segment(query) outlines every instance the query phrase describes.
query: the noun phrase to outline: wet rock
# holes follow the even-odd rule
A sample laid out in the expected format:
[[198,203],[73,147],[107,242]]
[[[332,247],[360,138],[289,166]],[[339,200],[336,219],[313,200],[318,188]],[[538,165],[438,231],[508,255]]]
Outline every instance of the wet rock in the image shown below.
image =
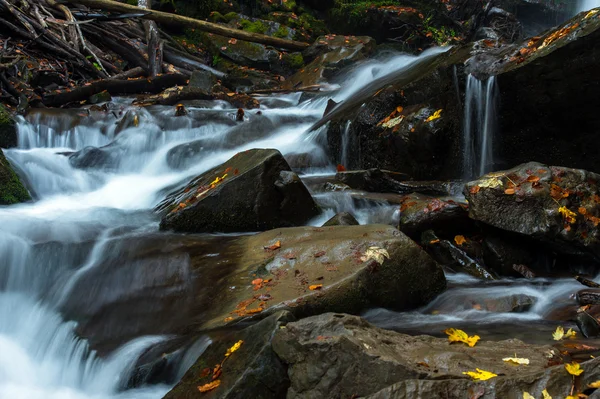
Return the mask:
[[[523,276],[529,278],[535,275],[526,265],[530,265],[535,264],[535,252],[531,250],[527,244],[524,245],[522,237],[508,237],[505,235],[487,233],[483,241],[483,259],[486,265],[500,275],[505,276]],[[517,265],[521,265],[521,267],[514,268]]]
[[598,183],[600,176],[587,171],[554,166],[547,166],[533,161],[505,171],[490,173],[477,180],[467,183],[464,193],[469,203],[469,216],[473,219],[504,230],[525,235],[537,240],[552,244],[554,251],[582,256],[588,254],[596,257],[600,256],[600,246],[598,225],[600,221],[600,203],[595,199],[599,198]]
[[410,236],[420,237],[421,233],[427,230],[433,230],[440,234],[445,234],[449,235],[462,234],[471,227],[471,222],[468,218],[468,213],[465,206],[462,206],[452,200],[444,200],[419,194],[411,194],[404,197],[401,203],[400,212],[399,230]]
[[327,158],[322,152],[312,151],[314,152],[307,152],[286,154],[285,157],[286,160],[292,169],[299,169],[299,170],[311,168],[324,168],[330,165],[329,164]]
[[25,187],[24,187],[19,178],[4,155],[4,154],[0,148],[0,205],[10,205],[31,200],[31,196]]
[[213,100],[213,95],[200,88],[187,86],[175,86],[166,89],[162,92],[158,94],[152,95],[141,96],[132,103],[135,105],[142,106],[157,105],[155,104],[166,105],[174,105],[183,101],[200,100]]
[[254,43],[241,40],[237,40],[233,41],[224,36],[212,35],[211,42],[218,50],[222,56],[240,65],[267,70],[274,64],[278,62],[280,53],[274,49],[258,43]]
[[433,231],[429,230],[423,233],[421,237],[421,243],[430,255],[439,263],[446,268],[456,272],[462,272],[477,278],[489,280],[496,279],[496,274],[490,270],[472,254],[468,253],[467,251],[471,245],[474,245],[472,241],[465,244],[465,248],[462,248],[448,240],[440,239]]
[[[328,313],[287,324],[286,328],[278,331],[273,339],[273,349],[288,367],[288,373],[291,383],[287,398],[313,398],[350,397],[354,395],[365,397],[393,384],[411,383],[430,384],[437,382],[445,384],[455,380],[464,383],[464,388],[455,398],[464,398],[469,386],[478,384],[464,377],[463,372],[478,368],[491,371],[501,376],[491,381],[522,379],[523,370],[501,360],[505,357],[514,357],[515,350],[521,356],[531,360],[527,368],[528,374],[541,378],[548,364],[548,354],[552,347],[526,344],[516,339],[496,342],[479,341],[475,350],[462,344],[449,345],[447,339],[427,336],[411,336],[377,328],[358,317],[341,314]],[[554,368],[564,374],[562,391],[570,390],[569,377],[562,365]],[[419,397],[428,398],[439,397],[434,393],[424,389],[417,392]],[[591,366],[597,364],[595,360],[587,364],[586,370],[591,370]],[[411,391],[409,398],[414,398],[417,391]],[[517,397],[523,396],[520,390]]]
[[592,338],[600,336],[600,324],[598,320],[585,311],[579,311],[576,316],[575,320],[578,327],[584,337],[588,338]]
[[[165,395],[163,399],[190,399],[198,397],[198,387],[211,382],[213,378],[212,370],[207,376],[206,368],[214,369],[215,365],[223,362],[222,372],[218,378],[221,382],[218,388],[203,394],[205,398],[279,398],[284,397],[289,385],[286,369],[280,359],[276,356],[271,347],[271,340],[276,331],[284,327],[287,323],[295,320],[292,314],[286,311],[280,311],[251,326],[239,331],[211,334],[212,343],[187,372],[182,379],[170,392]],[[241,347],[224,361],[226,351],[240,340],[243,341]]]
[[300,225],[318,214],[318,209],[310,194],[297,175],[293,173],[278,150],[249,150],[237,154],[222,165],[218,166],[195,178],[183,188],[170,194],[157,208],[162,217],[160,229],[190,232],[232,232],[265,230],[278,227]]
[[589,288],[591,289],[584,289],[577,292],[576,297],[579,305],[600,305],[600,289]]
[[511,312],[518,313],[529,311],[536,302],[536,298],[523,294],[502,294],[496,297],[486,296],[482,297],[467,295],[461,298],[463,301],[445,302],[440,303],[435,310],[441,313],[447,313],[451,314],[461,310],[472,310],[472,309],[497,313],[507,313]]
[[529,268],[525,265],[520,264],[516,264],[514,265],[513,266],[513,270],[519,274],[519,275],[528,279],[536,278],[536,274]]
[[69,157],[69,163],[75,168],[83,169],[104,168],[114,168],[118,166],[120,158],[121,151],[114,151],[116,147],[98,148],[89,146],[73,153]]
[[313,85],[317,85],[329,80],[343,69],[354,64],[359,61],[364,60],[374,52],[376,47],[375,40],[369,37],[363,36],[346,36],[327,35],[318,38],[311,47],[304,51],[304,59],[313,59],[309,64],[286,80],[283,85],[286,89],[300,86],[304,87]]
[[[263,318],[284,308],[299,318],[329,311],[338,311],[355,314],[371,307],[383,307],[396,310],[406,310],[425,305],[445,289],[446,283],[443,271],[419,246],[393,227],[384,225],[366,225],[362,226],[304,227],[278,229],[254,235],[200,235],[159,233],[148,235],[134,234],[109,240],[103,244],[103,252],[96,261],[97,266],[88,270],[65,289],[61,310],[67,319],[78,321],[77,334],[86,338],[93,348],[105,354],[133,338],[147,335],[186,335],[221,330],[228,325],[238,326],[253,318]],[[390,257],[380,265],[373,260],[361,261],[362,257],[370,247],[379,247],[388,251]]]
[[190,79],[189,86],[200,89],[207,93],[211,92],[213,87],[217,82],[217,78],[214,74],[209,71],[203,70],[197,70],[192,72]]
[[112,97],[108,91],[104,90],[104,91],[95,94],[89,97],[87,101],[88,104],[96,104],[108,102],[112,100]]
[[375,192],[397,192],[401,182],[404,182],[410,179],[407,175],[390,171],[377,169],[370,169],[368,170],[345,171],[336,173],[336,180],[354,189]]
[[336,226],[341,225],[359,225],[359,223],[352,214],[346,212],[342,212],[337,214],[330,219],[324,223],[322,227]]
[[16,123],[13,118],[11,114],[7,111],[4,105],[0,105],[0,148],[9,148],[16,147],[18,143],[18,136],[17,132]]
[[579,275],[576,275],[575,278],[577,281],[586,286],[594,288],[600,288],[600,284],[597,283],[592,280],[590,280]]
[[117,123],[115,130],[115,136],[127,129],[139,126],[140,120],[143,116],[139,111],[135,110],[128,110],[123,116]]

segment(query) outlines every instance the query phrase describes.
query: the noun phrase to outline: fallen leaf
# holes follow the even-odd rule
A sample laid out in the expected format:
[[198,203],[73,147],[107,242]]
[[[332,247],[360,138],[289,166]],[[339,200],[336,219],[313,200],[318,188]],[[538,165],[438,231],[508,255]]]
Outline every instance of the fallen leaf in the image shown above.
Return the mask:
[[338,164],[336,168],[337,172],[343,172],[347,170],[346,167],[340,164]]
[[480,338],[478,335],[470,336],[465,332],[459,329],[450,328],[443,331],[448,335],[449,343],[457,342],[461,342],[465,343],[470,347],[474,347],[477,342]]
[[476,185],[472,187],[471,187],[469,191],[471,194],[475,194],[479,192],[480,190],[480,186]]
[[197,387],[200,392],[208,392],[215,389],[216,388],[220,385],[221,381],[220,380],[216,380],[206,384]]
[[515,193],[515,189],[513,188],[509,188],[505,189],[504,193],[508,195],[514,195]]
[[523,392],[523,399],[534,399],[536,398],[527,392]]
[[542,392],[543,398],[541,399],[552,399],[552,397],[551,397],[546,389],[545,388]]
[[320,251],[316,252],[313,256],[316,258],[318,258],[323,256],[327,253],[324,251]]
[[476,368],[476,371],[471,371],[463,372],[462,374],[468,375],[474,379],[475,380],[484,381],[492,378],[497,377],[497,375],[491,372],[483,370]]
[[207,367],[203,369],[200,375],[200,378],[204,378],[208,376],[212,373],[212,369],[209,367]]
[[589,388],[600,388],[600,380],[593,382],[589,384],[588,385]]
[[360,259],[363,263],[372,259],[381,265],[384,262],[385,258],[390,258],[388,251],[382,248],[373,246],[375,247],[369,247],[365,252],[363,256],[362,255]]
[[539,176],[531,175],[527,178],[528,183],[529,182],[536,182],[540,180],[540,177]]
[[258,285],[262,284],[263,280],[264,279],[258,278],[252,281],[252,285]]
[[482,179],[478,182],[478,186],[482,188],[494,188],[498,187],[503,186],[503,185],[502,181],[498,178],[494,176]]
[[432,240],[428,243],[431,244],[435,244],[440,242],[440,239],[435,239],[433,240]]
[[229,357],[229,356],[240,348],[243,343],[243,340],[240,340],[233,345],[233,346],[228,349],[225,355],[225,357]]
[[281,248],[281,243],[278,239],[275,244],[268,246],[262,247],[266,250],[271,251]]
[[466,242],[466,238],[464,236],[460,235],[456,235],[454,238],[455,243],[460,246],[461,246]]
[[309,286],[309,290],[321,290],[323,286],[322,284],[317,284],[315,285],[311,285]]
[[439,109],[432,114],[429,118],[425,119],[425,122],[430,122],[440,118],[442,115],[442,111],[443,110]]
[[505,362],[508,362],[520,365],[528,365],[529,363],[529,359],[525,358],[509,357],[501,359]]
[[560,206],[558,210],[560,214],[562,214],[566,221],[571,224],[575,223],[577,214],[568,209],[566,206]]
[[580,364],[575,362],[565,364],[565,368],[568,373],[572,375],[577,376],[581,375],[584,371],[580,366]]

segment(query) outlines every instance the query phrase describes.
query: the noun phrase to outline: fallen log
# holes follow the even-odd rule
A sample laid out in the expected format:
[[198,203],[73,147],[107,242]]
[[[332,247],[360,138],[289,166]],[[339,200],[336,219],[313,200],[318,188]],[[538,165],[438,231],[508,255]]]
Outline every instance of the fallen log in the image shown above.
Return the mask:
[[129,70],[115,75],[110,78],[113,79],[117,79],[126,80],[132,78],[137,78],[142,76],[146,73],[144,69],[141,67],[136,67]]
[[[207,32],[223,36],[272,46],[284,49],[295,50],[303,50],[310,46],[308,43],[301,42],[273,37],[264,34],[254,33],[232,28],[217,24],[177,15],[148,9],[147,14],[141,18],[152,20],[162,24],[186,26]],[[109,0],[70,0],[71,3],[85,5],[92,8],[132,13],[141,11],[138,7]]]
[[140,78],[127,80],[115,79],[108,79],[98,80],[70,90],[58,90],[44,95],[42,99],[43,104],[49,107],[58,107],[70,103],[78,102],[86,100],[91,96],[106,90],[113,96],[118,95],[127,95],[145,93],[153,94],[161,92],[170,87],[186,84],[188,78],[186,76],[177,74],[166,74],[151,78]]
[[245,93],[249,95],[274,94],[288,93],[303,92],[319,92],[323,86],[320,85],[312,85],[308,86],[301,87],[288,89],[277,88],[273,89],[259,89]]
[[600,284],[597,283],[591,280],[590,280],[578,275],[576,275],[575,278],[577,281],[586,286],[594,288],[600,288]]

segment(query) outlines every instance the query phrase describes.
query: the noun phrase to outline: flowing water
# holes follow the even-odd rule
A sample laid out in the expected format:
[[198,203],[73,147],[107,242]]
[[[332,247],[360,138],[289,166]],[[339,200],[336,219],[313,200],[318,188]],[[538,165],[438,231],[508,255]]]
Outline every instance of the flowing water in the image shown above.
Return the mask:
[[497,110],[497,95],[498,91],[495,76],[490,76],[484,83],[469,73],[467,78],[464,111],[463,144],[464,157],[463,162],[463,177],[467,179],[479,176],[491,171],[494,165],[493,152],[494,129],[496,124]]
[[[171,337],[163,336],[140,336],[101,357],[76,335],[77,322],[66,320],[64,310],[73,304],[95,306],[132,290],[151,289],[154,282],[141,279],[113,282],[112,292],[99,288],[99,282],[92,282],[84,291],[73,288],[90,279],[83,278],[111,256],[113,244],[128,236],[148,234],[158,230],[158,220],[151,210],[171,188],[224,161],[239,151],[252,148],[277,148],[285,155],[308,154],[312,164],[323,167],[303,169],[307,176],[334,174],[335,166],[329,164],[323,150],[323,128],[307,133],[308,128],[322,117],[329,96],[300,102],[300,93],[262,98],[262,116],[250,110],[241,129],[236,130],[235,110],[220,101],[188,107],[189,116],[175,117],[173,108],[157,106],[135,111],[135,122],[124,129],[115,123],[131,109],[125,99],[114,100],[108,113],[91,110],[53,110],[37,112],[19,120],[19,147],[4,152],[31,190],[35,202],[0,208],[0,371],[0,398],[35,399],[160,398],[170,387],[154,386],[141,389],[124,389],[135,361],[148,348]],[[344,194],[316,195],[326,211],[312,223],[319,224],[338,211],[353,211],[362,223],[382,222],[395,223],[398,208],[385,204],[361,204]],[[349,98],[371,82],[390,73],[406,70],[419,61],[419,57],[400,55],[382,62],[372,62],[356,70],[353,80],[329,95],[338,102]],[[170,155],[192,142],[198,150],[192,163],[182,164]],[[200,343],[183,360],[178,375],[182,374],[207,345]],[[231,132],[244,134],[237,143]],[[82,162],[79,168],[73,167],[73,160]],[[427,51],[421,58],[432,56]],[[265,130],[265,118],[270,122]]]
[[600,0],[578,0],[577,5],[577,12],[585,11],[589,10],[593,8],[600,7]]

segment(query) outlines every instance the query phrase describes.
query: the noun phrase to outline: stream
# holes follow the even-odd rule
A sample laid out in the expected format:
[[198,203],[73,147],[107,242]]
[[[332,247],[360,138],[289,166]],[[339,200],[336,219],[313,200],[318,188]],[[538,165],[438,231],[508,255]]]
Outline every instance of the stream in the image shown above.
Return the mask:
[[[0,208],[0,382],[0,398],[47,399],[92,399],[161,398],[171,387],[162,384],[126,390],[128,378],[137,359],[146,349],[171,337],[159,335],[134,336],[125,344],[101,356],[77,335],[77,322],[67,319],[65,312],[72,304],[81,303],[94,305],[132,290],[151,289],[155,281],[115,281],[111,293],[98,288],[100,283],[92,281],[85,292],[73,288],[108,255],[108,243],[132,236],[158,232],[158,219],[152,209],[172,188],[225,161],[240,151],[253,148],[277,148],[286,156],[301,154],[310,160],[299,170],[306,181],[334,176],[335,165],[330,164],[323,149],[325,127],[307,132],[322,117],[328,99],[351,102],[354,95],[379,78],[409,70],[420,58],[441,55],[446,49],[432,49],[419,57],[403,55],[364,64],[328,95],[307,98],[301,93],[260,97],[262,116],[255,110],[247,111],[243,143],[233,146],[222,138],[235,127],[235,111],[223,102],[188,104],[188,116],[175,117],[173,107],[157,106],[136,110],[136,123],[118,132],[116,121],[132,109],[125,98],[113,100],[109,114],[89,110],[39,111],[19,119],[19,147],[4,152],[32,192],[35,202]],[[404,332],[439,335],[444,328],[459,326],[488,339],[520,338],[529,342],[548,342],[547,337],[558,323],[551,315],[556,311],[576,303],[570,296],[582,286],[572,279],[497,280],[485,283],[465,275],[448,275],[449,289],[426,307],[412,312],[398,313],[383,309],[370,309],[364,316],[376,325]],[[313,192],[324,212],[309,224],[319,226],[337,212],[352,212],[361,224],[382,223],[398,225],[399,208],[384,201],[358,201],[348,192]],[[496,311],[485,302],[520,295],[530,299],[519,311]],[[183,144],[200,142],[191,162],[174,165],[168,156]],[[188,360],[181,363],[178,375],[182,375],[206,346],[196,345]],[[83,163],[76,169],[67,156],[78,151]],[[266,129],[258,121],[266,117],[275,127]],[[486,101],[487,95],[476,95],[473,100]],[[482,93],[483,83],[470,82]]]

